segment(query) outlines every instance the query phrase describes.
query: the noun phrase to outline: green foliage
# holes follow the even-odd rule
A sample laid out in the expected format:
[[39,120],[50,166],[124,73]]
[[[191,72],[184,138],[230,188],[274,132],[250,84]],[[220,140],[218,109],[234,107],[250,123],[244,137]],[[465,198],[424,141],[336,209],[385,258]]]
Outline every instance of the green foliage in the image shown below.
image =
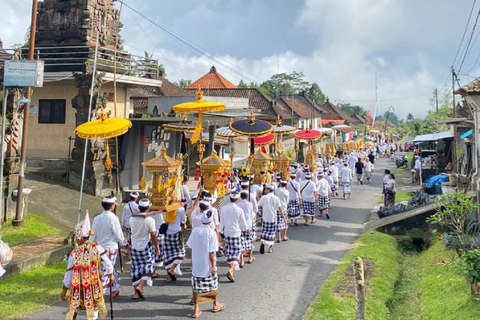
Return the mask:
[[184,89],[192,83],[192,81],[191,80],[181,79],[179,81],[175,83],[178,86],[183,89]]
[[356,105],[352,105],[349,103],[340,103],[336,105],[338,106],[337,107],[345,113],[350,116],[353,117],[357,114],[362,115],[360,116],[366,117],[366,111],[361,107]]
[[468,250],[464,251],[460,258],[455,263],[459,269],[460,274],[464,276],[470,277],[476,279],[480,279],[480,250],[476,249]]
[[24,225],[19,227],[14,227],[10,220],[2,223],[1,235],[2,233],[2,241],[6,242],[11,246],[29,241],[40,237],[47,236],[58,235],[62,232],[59,230],[39,221],[39,219],[37,219],[35,214],[29,213],[24,220]]
[[366,313],[366,319],[387,319],[389,311],[385,303],[393,297],[395,291],[394,284],[400,273],[401,267],[399,263],[402,256],[397,247],[395,239],[391,236],[376,232],[364,234],[354,245],[354,249],[350,251],[344,256],[336,269],[323,284],[316,299],[311,305],[304,316],[304,320],[324,319],[333,320],[355,319],[355,299],[352,290],[340,290],[338,286],[345,281],[349,283],[350,278],[345,278],[345,275],[352,262],[355,257],[360,257],[364,260],[370,261],[373,275],[372,278],[367,280]]
[[238,83],[237,88],[258,88],[258,85],[254,82],[250,82],[250,84],[245,83],[243,80],[240,80],[239,85]]
[[453,240],[456,248],[464,248],[470,245],[472,237],[470,228],[472,226],[472,216],[476,209],[480,208],[480,205],[474,203],[473,197],[469,197],[466,193],[457,191],[452,193],[447,193],[441,196],[437,203],[436,209],[436,213],[426,219],[429,222],[438,224],[441,226],[449,228],[453,232],[454,236]]
[[[316,82],[312,84],[305,80],[303,72],[298,72],[294,71],[290,74],[282,73],[273,75],[270,79],[262,83],[258,88],[262,92],[272,98],[277,98],[280,96],[291,96],[305,93],[307,97],[318,105],[325,103],[325,96]],[[256,86],[256,84],[251,83],[249,87]],[[240,84],[245,85],[242,80]]]
[[0,318],[5,319],[23,319],[29,314],[40,311],[57,302],[60,301],[60,294],[62,286],[62,281],[66,266],[66,262],[59,262],[40,267],[33,268],[20,274],[4,279],[0,280]]

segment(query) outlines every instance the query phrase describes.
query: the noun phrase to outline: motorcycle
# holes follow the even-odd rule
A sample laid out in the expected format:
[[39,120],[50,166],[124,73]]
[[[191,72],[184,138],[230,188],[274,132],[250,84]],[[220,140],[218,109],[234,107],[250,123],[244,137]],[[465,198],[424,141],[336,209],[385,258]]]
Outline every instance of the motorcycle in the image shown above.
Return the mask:
[[406,156],[407,155],[402,155],[401,157],[396,159],[395,161],[397,168],[401,167],[403,168],[407,168],[408,166],[408,160]]

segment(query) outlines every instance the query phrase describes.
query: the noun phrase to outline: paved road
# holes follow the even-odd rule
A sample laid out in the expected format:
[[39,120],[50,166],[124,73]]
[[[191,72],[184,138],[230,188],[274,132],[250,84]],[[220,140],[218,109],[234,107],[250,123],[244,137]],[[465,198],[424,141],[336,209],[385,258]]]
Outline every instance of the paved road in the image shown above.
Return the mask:
[[[352,242],[362,234],[362,224],[366,222],[381,193],[382,168],[395,166],[389,160],[381,159],[377,162],[372,185],[352,186],[352,199],[345,201],[341,197],[333,199],[332,208],[330,212],[331,220],[318,219],[316,224],[306,227],[302,225],[288,229],[289,241],[276,244],[274,253],[260,255],[256,249],[254,263],[235,273],[236,283],[230,283],[224,275],[228,269],[224,258],[219,258],[218,269],[220,275],[219,300],[227,304],[227,308],[220,314],[209,313],[210,304],[201,304],[202,319],[247,319],[251,320],[270,318],[279,320],[288,319],[301,319],[310,304],[315,298],[322,283],[334,269],[343,256],[351,248]],[[187,260],[181,265],[184,275],[178,277],[176,284],[166,284],[165,279],[165,272],[161,270],[161,277],[154,280],[154,286],[145,288],[146,300],[141,302],[132,301],[132,290],[128,272],[124,274],[121,282],[123,287],[121,296],[115,299],[114,314],[116,319],[182,319],[191,315],[193,308],[189,303],[191,294],[189,265],[191,261]],[[66,303],[60,303],[27,318],[31,320],[48,319],[63,319],[66,311]],[[82,314],[76,319],[86,319]]]

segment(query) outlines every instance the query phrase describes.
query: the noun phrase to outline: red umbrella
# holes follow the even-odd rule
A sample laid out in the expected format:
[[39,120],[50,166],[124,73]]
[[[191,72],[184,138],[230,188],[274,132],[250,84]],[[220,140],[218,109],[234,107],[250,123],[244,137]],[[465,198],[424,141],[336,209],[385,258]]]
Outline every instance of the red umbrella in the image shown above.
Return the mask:
[[272,144],[275,140],[275,135],[272,133],[262,137],[254,138],[254,145],[258,146],[262,146]]
[[319,139],[322,135],[322,133],[318,131],[310,129],[305,129],[307,130],[299,130],[294,133],[295,138],[305,140],[314,140]]

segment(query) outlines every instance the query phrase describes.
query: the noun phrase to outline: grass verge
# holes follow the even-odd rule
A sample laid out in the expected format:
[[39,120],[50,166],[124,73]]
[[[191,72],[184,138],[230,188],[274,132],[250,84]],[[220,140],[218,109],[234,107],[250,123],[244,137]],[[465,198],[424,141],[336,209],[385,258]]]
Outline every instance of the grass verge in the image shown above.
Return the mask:
[[7,221],[2,224],[2,228],[0,231],[2,235],[2,240],[12,246],[32,240],[40,237],[57,235],[62,234],[60,230],[50,226],[43,222],[42,221],[41,217],[33,213],[29,213],[24,220],[24,225],[20,227],[14,227],[11,223],[11,221]]
[[23,318],[27,315],[41,310],[60,300],[60,294],[64,272],[66,267],[66,262],[58,262],[45,266],[33,268],[18,275],[10,277],[4,280],[0,281],[0,314],[2,319],[19,319]]
[[[397,203],[403,201],[407,201],[411,199],[413,197],[414,193],[415,192],[407,192],[397,191],[395,195],[395,202]],[[383,203],[384,201],[384,196],[382,195],[377,202],[378,203]]]
[[355,257],[360,257],[371,262],[370,279],[367,278],[367,284],[366,319],[386,319],[389,312],[386,304],[392,297],[394,293],[394,284],[400,272],[400,266],[399,262],[402,255],[398,250],[395,239],[391,236],[376,232],[364,234],[354,245],[354,249],[348,252],[343,258],[335,270],[324,283],[316,299],[310,306],[303,319],[306,320],[316,320],[327,319],[332,320],[355,319],[355,305],[354,292],[347,287],[339,290],[339,286],[346,281],[351,281],[351,277],[346,278],[345,275],[352,262]]
[[436,243],[428,250],[422,253],[418,260],[418,268],[422,277],[420,303],[426,320],[445,319],[458,319],[467,320],[480,319],[480,308],[478,308],[479,301],[470,297],[470,290],[466,278],[460,276],[455,268],[448,264],[442,264],[441,259],[450,260],[452,254],[444,248],[444,244],[440,241],[435,241]]

